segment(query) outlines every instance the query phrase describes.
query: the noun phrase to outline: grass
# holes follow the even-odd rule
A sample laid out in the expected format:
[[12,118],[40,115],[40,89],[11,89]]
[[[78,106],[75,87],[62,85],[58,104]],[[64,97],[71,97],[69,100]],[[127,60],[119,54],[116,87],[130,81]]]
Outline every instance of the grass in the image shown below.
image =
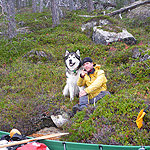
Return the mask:
[[[126,19],[120,20],[113,18],[106,17],[106,19],[110,19],[112,24],[111,28],[115,28],[116,24],[126,28],[137,40],[137,45],[128,45],[122,42],[116,42],[109,45],[95,45],[86,34],[81,32],[81,25],[87,22],[86,18],[80,17],[77,15],[85,13],[83,11],[69,12],[65,11],[65,16],[61,20],[61,24],[53,29],[52,24],[51,13],[47,11],[33,14],[29,11],[22,11],[22,14],[16,14],[16,18],[17,22],[21,21],[25,22],[24,26],[28,26],[32,33],[20,34],[15,38],[9,40],[5,38],[0,38],[0,98],[0,110],[1,114],[0,123],[0,129],[9,132],[12,128],[16,128],[26,135],[28,135],[35,131],[34,129],[40,129],[39,125],[35,124],[36,121],[42,113],[49,112],[54,112],[63,108],[68,111],[78,102],[77,96],[72,103],[69,101],[69,97],[64,98],[62,94],[66,79],[65,74],[64,55],[66,50],[73,51],[80,50],[81,58],[89,56],[97,63],[101,64],[101,68],[105,71],[108,81],[107,85],[108,89],[111,93],[111,97],[107,96],[98,102],[95,107],[91,106],[75,115],[63,128],[64,132],[70,132],[69,136],[65,136],[62,140],[77,142],[108,144],[131,145],[149,145],[150,129],[150,117],[147,113],[144,118],[145,125],[140,129],[138,129],[135,122],[138,114],[141,109],[145,109],[149,103],[150,95],[150,86],[149,82],[150,72],[150,59],[143,62],[138,61],[141,58],[132,58],[134,48],[138,48],[142,55],[149,54],[150,44],[149,46],[150,34],[147,30],[147,23],[141,22],[137,25],[134,21]],[[32,57],[22,57],[32,50],[39,51],[43,51],[50,56],[51,59],[47,59]]]

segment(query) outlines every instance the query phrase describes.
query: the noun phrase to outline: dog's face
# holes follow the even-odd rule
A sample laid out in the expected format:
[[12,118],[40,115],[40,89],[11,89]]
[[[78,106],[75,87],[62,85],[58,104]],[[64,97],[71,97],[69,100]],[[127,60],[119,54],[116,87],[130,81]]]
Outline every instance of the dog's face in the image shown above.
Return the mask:
[[65,62],[68,69],[72,71],[78,69],[81,64],[80,53],[78,49],[76,52],[72,52],[66,51],[65,56]]

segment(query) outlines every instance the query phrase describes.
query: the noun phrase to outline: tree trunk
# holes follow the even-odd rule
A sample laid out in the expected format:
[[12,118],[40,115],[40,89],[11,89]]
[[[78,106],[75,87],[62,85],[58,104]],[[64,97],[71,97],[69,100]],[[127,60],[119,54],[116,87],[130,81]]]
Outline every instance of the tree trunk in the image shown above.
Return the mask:
[[15,9],[14,0],[7,0],[7,9],[8,13],[7,13],[8,27],[8,32],[9,38],[12,38],[16,36],[17,35],[16,30],[15,14]]
[[1,5],[2,9],[2,14],[7,13],[7,9],[6,2],[5,0],[1,0],[1,3],[2,7]]
[[72,11],[74,10],[74,4],[73,0],[69,0],[69,10]]
[[37,9],[36,0],[32,0],[32,12],[35,13],[37,12]]
[[20,9],[21,5],[21,0],[16,0],[16,6],[18,10]]
[[40,0],[40,13],[43,12],[43,0]]
[[87,0],[87,12],[89,13],[93,11],[94,9],[93,0]]
[[26,0],[23,0],[23,7],[26,7]]
[[47,8],[48,7],[49,8],[51,2],[49,1],[51,0],[48,0],[45,7]]
[[27,0],[27,3],[30,8],[32,5],[32,1],[31,0]]
[[146,0],[148,1],[144,1],[131,5],[120,9],[107,14],[105,15],[112,16],[125,12],[127,12],[129,10],[135,9],[136,7],[146,4],[150,4],[150,0]]
[[52,15],[53,27],[57,26],[59,23],[59,13],[58,4],[58,0],[51,0],[51,7]]

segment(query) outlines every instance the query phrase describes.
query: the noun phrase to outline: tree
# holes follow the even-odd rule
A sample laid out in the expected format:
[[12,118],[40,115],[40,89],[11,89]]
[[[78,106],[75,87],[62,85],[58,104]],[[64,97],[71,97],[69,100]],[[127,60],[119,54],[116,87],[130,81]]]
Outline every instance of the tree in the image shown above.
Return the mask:
[[26,7],[27,4],[26,0],[21,1],[23,2],[23,7]]
[[52,15],[53,27],[57,26],[59,23],[59,13],[58,4],[58,0],[51,0],[51,7]]
[[16,5],[17,9],[20,9],[21,5],[21,0],[16,0]]
[[7,9],[6,5],[7,7],[6,2],[5,0],[0,0],[0,6],[2,11],[2,15],[4,15],[5,11],[7,14]]
[[40,12],[39,10],[40,13],[43,12],[43,0],[40,0]]
[[8,32],[9,38],[12,38],[16,36],[17,35],[16,28],[15,13],[15,7],[14,0],[7,0],[7,13],[8,27]]
[[69,10],[72,11],[74,10],[74,4],[73,0],[69,0]]
[[94,9],[93,0],[87,0],[87,12],[89,13],[93,11]]
[[34,14],[35,12],[36,14],[37,10],[36,0],[32,0],[32,10]]

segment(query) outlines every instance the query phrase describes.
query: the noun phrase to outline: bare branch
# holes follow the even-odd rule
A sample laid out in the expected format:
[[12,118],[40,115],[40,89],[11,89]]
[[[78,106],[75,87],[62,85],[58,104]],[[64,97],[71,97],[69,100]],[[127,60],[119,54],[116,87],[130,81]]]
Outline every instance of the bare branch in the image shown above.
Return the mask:
[[140,5],[150,4],[150,0],[146,0],[148,1],[144,1],[131,5],[120,9],[107,14],[105,15],[112,16],[125,12],[126,12],[130,10],[135,9],[137,7],[142,6]]
[[2,16],[6,16],[4,13],[4,9],[1,3],[0,6],[2,9],[2,14],[1,12],[0,16],[4,15]]

